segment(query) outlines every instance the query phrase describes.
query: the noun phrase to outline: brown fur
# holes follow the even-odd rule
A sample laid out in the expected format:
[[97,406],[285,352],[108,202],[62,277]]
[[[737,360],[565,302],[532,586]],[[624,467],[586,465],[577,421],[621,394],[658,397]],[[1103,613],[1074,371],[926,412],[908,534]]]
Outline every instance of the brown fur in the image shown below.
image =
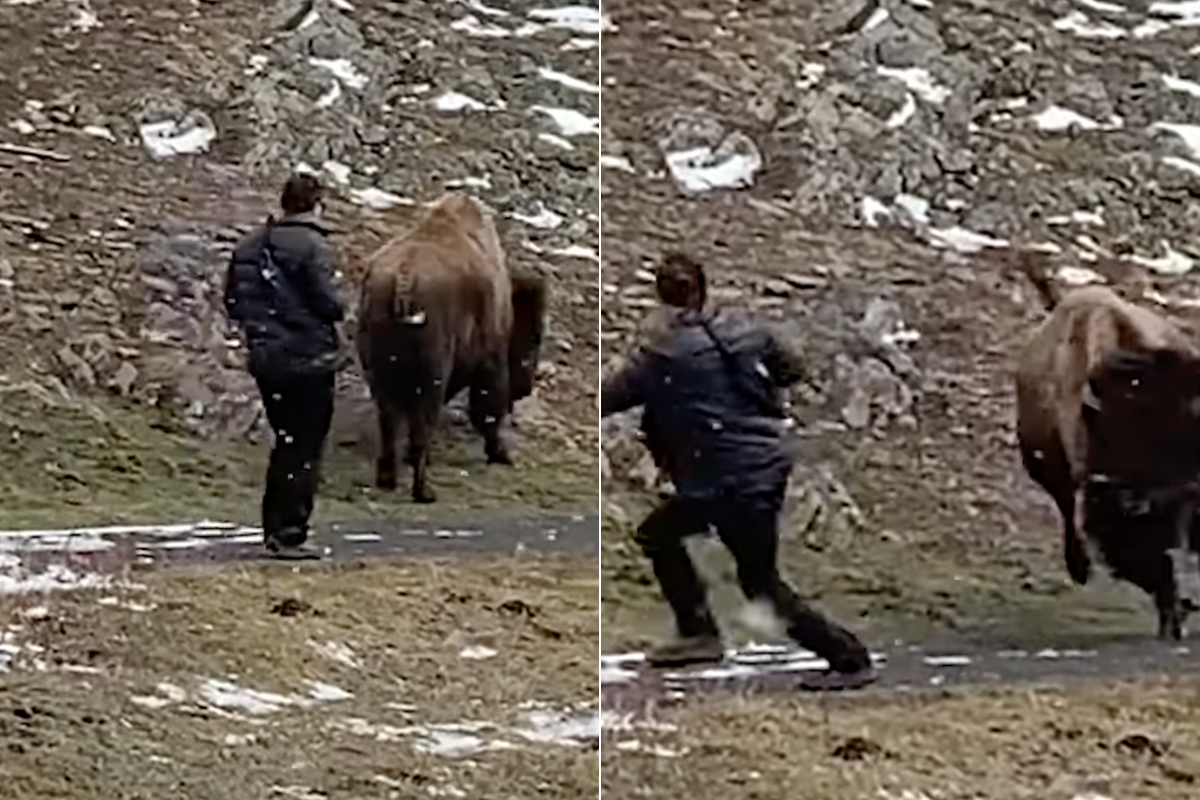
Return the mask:
[[1195,347],[1186,335],[1169,320],[1145,308],[1129,303],[1107,288],[1091,286],[1060,293],[1031,254],[1018,254],[1019,266],[1035,285],[1050,313],[1031,336],[1018,358],[1016,369],[1017,429],[1022,458],[1030,476],[1052,495],[1062,515],[1065,558],[1072,578],[1079,583],[1087,582],[1090,564],[1075,518],[1078,493],[1088,476],[1088,435],[1083,417],[1085,406],[1097,406],[1088,381],[1118,352],[1148,353],[1170,351],[1195,355]]
[[414,498],[432,502],[425,476],[429,440],[442,405],[462,388],[472,388],[472,420],[485,438],[489,461],[508,463],[507,451],[499,437],[499,423],[510,407],[507,381],[510,339],[513,331],[513,283],[491,214],[472,196],[448,192],[423,208],[413,226],[376,250],[369,258],[361,292],[358,319],[358,348],[379,411],[382,441],[376,482],[386,489],[396,484],[393,442],[399,417],[406,417],[409,425],[409,461],[414,467]]

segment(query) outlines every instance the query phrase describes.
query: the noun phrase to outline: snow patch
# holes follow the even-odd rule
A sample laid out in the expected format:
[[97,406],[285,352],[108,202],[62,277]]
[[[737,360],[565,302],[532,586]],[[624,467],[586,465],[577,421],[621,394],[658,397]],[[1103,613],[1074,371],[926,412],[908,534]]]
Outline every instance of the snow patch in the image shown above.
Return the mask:
[[870,31],[886,22],[890,16],[890,12],[885,8],[880,7],[875,9],[861,29],[862,32]]
[[203,684],[198,693],[200,698],[208,704],[225,709],[241,711],[254,715],[262,715],[274,713],[296,704],[296,698],[273,693],[244,688],[227,681],[209,679]]
[[633,174],[637,173],[628,158],[622,156],[606,155],[600,156],[600,168],[615,169]]
[[511,16],[509,12],[503,9],[492,7],[487,5],[480,0],[460,0],[458,1],[475,11],[488,16],[503,17]]
[[1164,0],[1160,0],[1152,2],[1149,7],[1149,12],[1159,16],[1172,17],[1176,19],[1175,26],[1180,27],[1189,27],[1200,26],[1200,0],[1182,0],[1178,2],[1168,2]]
[[565,221],[565,217],[549,209],[543,204],[539,202],[536,210],[531,214],[523,214],[519,212],[512,212],[509,216],[513,219],[539,229],[553,229],[562,225]]
[[309,639],[308,644],[321,655],[329,659],[340,663],[357,670],[362,667],[362,663],[353,649],[346,645],[335,642],[320,642]]
[[584,35],[597,36],[603,33],[615,31],[615,27],[607,15],[602,15],[599,8],[579,5],[569,5],[556,8],[542,8],[530,10],[527,15],[531,19],[542,21],[549,27],[567,29]]
[[342,535],[342,540],[350,542],[381,542],[383,537],[379,534],[373,533],[348,533]]
[[1119,117],[1112,117],[1108,123],[1103,124],[1075,111],[1058,105],[1052,104],[1031,118],[1038,129],[1044,132],[1056,132],[1063,131],[1075,126],[1083,130],[1113,129],[1120,128],[1123,123]]
[[9,554],[0,554],[0,595],[10,595],[108,588],[114,584],[111,576],[94,573],[78,573],[61,564],[50,564],[43,572],[32,573],[27,570],[20,558]]
[[112,142],[117,142],[115,135],[107,127],[95,125],[87,125],[82,128],[82,132],[92,137],[105,139]]
[[538,69],[539,74],[543,79],[557,83],[565,87],[573,90],[596,94],[599,94],[601,90],[599,85],[590,83],[576,78],[568,74],[556,71],[549,68],[542,67]]
[[1200,176],[1200,164],[1186,159],[1174,156],[1165,156],[1162,160],[1163,164]]
[[601,732],[601,717],[596,711],[581,714],[552,710],[536,710],[527,714],[523,725],[513,730],[516,735],[533,743],[577,746],[598,740]]
[[76,16],[71,23],[71,27],[83,32],[87,32],[104,26],[92,9],[88,0],[82,0]]
[[885,123],[886,127],[893,129],[901,127],[905,124],[915,115],[917,107],[913,93],[907,93],[904,103],[900,109],[891,115]]
[[352,89],[361,89],[365,87],[369,80],[367,76],[359,71],[352,62],[345,58],[335,59],[326,59],[315,57],[309,57],[309,64],[328,71],[341,83]]
[[924,657],[923,661],[926,665],[935,667],[952,666],[968,666],[974,662],[970,657],[958,655],[945,655],[943,656],[928,656]]
[[1176,276],[1185,274],[1191,271],[1194,266],[1194,260],[1190,257],[1173,249],[1169,242],[1163,241],[1162,243],[1165,253],[1161,258],[1149,258],[1137,256],[1130,258],[1133,262],[1145,267],[1150,270],[1159,274]]
[[468,95],[454,91],[447,91],[433,99],[432,104],[436,110],[448,113],[453,113],[461,111],[484,111],[489,109],[488,105]]
[[948,248],[967,254],[979,252],[986,248],[1003,248],[1009,246],[1009,242],[971,231],[958,226],[941,229],[931,229],[929,232],[933,245],[937,247]]
[[352,699],[354,695],[353,694],[334,685],[319,681],[306,680],[305,683],[308,687],[308,696],[312,699],[318,702],[337,702]]
[[345,185],[349,183],[352,170],[351,166],[332,160],[327,160],[322,166],[323,170],[337,183]]
[[1074,11],[1053,23],[1053,27],[1057,30],[1071,33],[1081,38],[1116,39],[1128,37],[1130,32],[1122,27],[1106,22],[1093,22],[1084,12]]
[[685,194],[697,194],[716,189],[740,189],[752,186],[755,174],[763,167],[762,157],[753,141],[744,134],[736,132],[727,136],[715,150],[706,145],[666,154],[665,158],[668,169],[678,188]]
[[581,245],[572,245],[567,247],[551,250],[549,254],[572,258],[576,258],[594,261],[598,263],[600,259],[598,253],[594,250]]
[[564,150],[571,151],[576,147],[568,140],[558,135],[545,132],[542,132],[536,135],[538,139],[552,145]]
[[867,196],[860,201],[860,215],[865,226],[873,228],[878,227],[881,220],[887,220],[892,218],[892,213],[890,209],[887,205],[873,197]]
[[922,99],[934,105],[942,105],[951,94],[951,90],[946,87],[938,85],[933,79],[928,70],[919,67],[903,68],[877,67],[877,71],[881,76],[900,81],[912,92]]
[[599,117],[590,117],[576,110],[535,105],[529,110],[549,116],[559,130],[560,134],[566,137],[571,137],[583,135],[594,135],[599,133]]
[[505,38],[511,36],[513,32],[509,28],[496,24],[482,21],[474,15],[467,15],[449,24],[451,29],[468,35],[480,38]]
[[367,187],[369,188],[350,190],[349,197],[354,204],[381,211],[400,205],[415,206],[415,201],[383,190],[375,187]]
[[1156,123],[1151,126],[1151,130],[1163,130],[1180,138],[1195,158],[1200,156],[1200,125],[1171,123]]
[[144,145],[155,158],[165,159],[173,156],[206,152],[217,135],[216,127],[207,115],[199,111],[193,111],[180,120],[165,120],[140,126],[139,131]]
[[1162,78],[1164,83],[1168,89],[1187,93],[1200,98],[1200,83],[1199,83],[1173,75],[1163,75]]
[[492,648],[480,645],[473,645],[465,648],[458,654],[462,658],[472,660],[483,660],[493,658],[498,654],[496,650]]
[[1104,278],[1097,273],[1089,269],[1084,268],[1067,266],[1060,269],[1057,274],[1058,279],[1070,285],[1079,286],[1096,283],[1105,283]]
[[918,196],[906,193],[901,193],[895,197],[894,205],[910,217],[911,221],[918,224],[928,224],[929,220],[930,202]]

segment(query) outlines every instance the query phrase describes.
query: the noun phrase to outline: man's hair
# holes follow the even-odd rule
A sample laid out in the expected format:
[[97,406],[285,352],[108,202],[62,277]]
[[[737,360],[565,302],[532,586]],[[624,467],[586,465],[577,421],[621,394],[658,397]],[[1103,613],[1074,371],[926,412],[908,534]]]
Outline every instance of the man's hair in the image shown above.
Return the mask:
[[322,197],[322,185],[316,176],[310,173],[300,172],[292,175],[287,181],[283,189],[281,197],[281,207],[286,214],[299,214],[312,212]]
[[655,273],[656,286],[659,297],[665,303],[672,306],[702,308],[706,299],[706,277],[702,266],[688,255],[676,251],[665,254]]

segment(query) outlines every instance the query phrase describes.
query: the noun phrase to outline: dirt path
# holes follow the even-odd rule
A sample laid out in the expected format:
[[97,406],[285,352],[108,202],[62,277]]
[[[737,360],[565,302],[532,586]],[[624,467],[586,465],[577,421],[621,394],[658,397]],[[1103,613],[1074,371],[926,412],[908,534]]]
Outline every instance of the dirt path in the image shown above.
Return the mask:
[[[872,653],[882,672],[879,684],[862,694],[869,696],[891,695],[960,686],[999,687],[1033,683],[1064,683],[1084,679],[1125,679],[1135,677],[1200,672],[1200,649],[1186,643],[1166,643],[1144,637],[1056,646],[986,646],[975,644],[953,647],[928,648],[917,645],[901,645]],[[755,645],[729,651],[721,664],[658,671],[645,666],[642,653],[613,654],[601,657],[602,708],[616,712],[639,712],[663,703],[682,702],[698,694],[717,693],[794,692],[803,678],[828,667],[826,662],[807,651],[781,646]]]
[[[9,590],[52,588],[88,582],[89,576],[122,574],[131,571],[183,565],[218,565],[264,559],[260,529],[205,521],[196,523],[16,531],[0,531],[0,579],[13,584]],[[595,513],[537,512],[465,515],[461,517],[407,522],[402,521],[337,523],[319,527],[310,540],[324,551],[325,560],[340,562],[411,555],[518,554],[523,551],[585,555],[598,551],[598,520]]]

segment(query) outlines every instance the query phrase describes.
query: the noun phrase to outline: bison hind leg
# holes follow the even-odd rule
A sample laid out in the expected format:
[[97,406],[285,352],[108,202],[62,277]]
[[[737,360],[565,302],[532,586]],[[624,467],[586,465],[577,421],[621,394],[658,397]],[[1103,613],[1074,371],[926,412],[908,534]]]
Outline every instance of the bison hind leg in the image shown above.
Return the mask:
[[379,445],[380,449],[376,462],[375,481],[377,488],[387,491],[395,490],[397,483],[397,470],[395,445],[398,417],[396,409],[389,403],[377,401],[377,409],[380,439]]
[[1158,638],[1165,640],[1181,640],[1183,635],[1183,623],[1187,613],[1176,591],[1173,579],[1169,579],[1161,585],[1155,595],[1155,601],[1158,613]]
[[413,500],[418,503],[434,503],[437,499],[436,494],[429,484],[428,472],[432,437],[438,425],[444,394],[438,390],[424,393],[416,402],[409,419],[409,437],[406,459],[413,471],[412,488],[411,492]]
[[472,425],[484,440],[486,457],[489,464],[513,465],[513,461],[508,447],[501,434],[501,424],[509,409],[507,378],[507,366],[498,362],[493,362],[478,370],[470,387],[469,414]]

